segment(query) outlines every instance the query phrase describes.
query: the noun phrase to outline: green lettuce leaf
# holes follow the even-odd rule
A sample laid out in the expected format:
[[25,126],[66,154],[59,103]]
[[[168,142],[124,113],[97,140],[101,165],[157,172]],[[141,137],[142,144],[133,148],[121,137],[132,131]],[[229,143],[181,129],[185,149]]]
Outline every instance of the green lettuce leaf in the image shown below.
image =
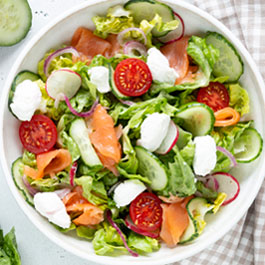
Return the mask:
[[[103,224],[103,228],[97,230],[94,236],[94,238],[92,242],[95,252],[98,255],[106,255],[119,256],[119,255],[128,253],[126,248],[125,248],[122,240],[116,229],[112,227],[112,226],[105,222]],[[125,234],[124,237],[126,238]]]
[[78,146],[74,140],[64,131],[63,131],[61,132],[60,132],[59,136],[62,142],[62,146],[67,149],[70,153],[72,158],[72,163],[80,158],[80,152]]
[[87,200],[93,204],[97,205],[106,204],[107,202],[108,197],[103,182],[93,180],[93,178],[89,176],[81,176],[83,177],[75,178],[75,183],[78,185],[82,186],[83,190],[83,195]]
[[76,232],[78,237],[80,237],[84,238],[88,240],[92,240],[93,239],[95,234],[97,230],[97,229],[84,226],[80,226],[76,228]]
[[186,162],[189,166],[192,166],[195,153],[195,145],[193,141],[191,139],[186,146],[181,150],[180,149],[180,154],[182,157]]
[[213,200],[213,201],[217,198],[218,194],[217,192],[210,189],[211,188],[206,188],[203,183],[204,182],[198,181],[197,180],[196,185],[197,191],[201,193],[203,197],[209,200]]
[[135,233],[131,231],[128,237],[128,246],[133,250],[141,254],[149,253],[159,250],[160,246],[160,245],[157,239],[152,238],[145,236],[140,235]]
[[11,232],[7,233],[4,237],[3,230],[0,229],[0,264],[3,265],[21,265],[21,262],[17,247],[17,244],[15,235],[15,231],[14,227],[9,231]]
[[207,86],[209,83],[214,64],[217,60],[219,56],[219,50],[215,48],[211,45],[207,45],[205,39],[196,36],[192,36],[189,41],[187,49],[188,54],[199,67],[199,69],[196,75],[196,79],[191,83],[184,83],[179,85],[173,86],[171,84],[161,83],[157,82],[152,85],[151,90],[151,94],[155,94],[163,90],[169,93],[174,91],[191,89],[193,90],[197,88]]
[[168,163],[168,183],[165,189],[159,192],[160,195],[167,196],[173,195],[173,196],[177,195],[181,197],[185,197],[194,194],[196,190],[195,183],[195,177],[193,172],[191,168],[183,158],[180,153],[176,145],[171,149],[175,152],[174,161],[175,162],[172,162]]
[[229,93],[230,99],[229,106],[233,108],[240,113],[241,117],[242,116],[245,114],[249,113],[250,108],[249,103],[249,97],[247,91],[243,88],[237,83],[238,84],[233,84],[229,85]]
[[[107,15],[103,17],[99,16],[94,16],[92,19],[96,27],[96,29],[94,32],[94,34],[100,37],[105,38],[111,33],[113,34],[117,34],[127,28],[134,27],[135,27],[135,25],[133,21],[133,17],[125,10],[122,12],[121,8],[119,11],[117,7],[116,8],[112,8],[108,9]],[[119,13],[118,17],[117,13]],[[118,10],[119,12],[116,11]],[[121,14],[122,16],[119,15]]]
[[25,149],[23,153],[22,160],[23,164],[30,166],[28,167],[36,168],[37,166],[36,162],[36,158],[35,154],[32,153],[26,150]]
[[127,171],[122,168],[118,166],[117,168],[120,174],[124,177],[130,179],[137,179],[148,184],[151,184],[151,182],[148,178],[143,176],[139,174],[131,174],[127,172]]

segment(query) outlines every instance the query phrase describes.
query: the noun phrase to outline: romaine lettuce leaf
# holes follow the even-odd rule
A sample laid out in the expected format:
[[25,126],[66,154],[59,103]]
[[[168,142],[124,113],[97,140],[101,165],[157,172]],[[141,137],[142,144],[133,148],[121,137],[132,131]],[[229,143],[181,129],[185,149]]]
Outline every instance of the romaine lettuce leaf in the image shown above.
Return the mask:
[[245,114],[249,113],[249,108],[250,110],[249,103],[249,97],[247,91],[243,88],[237,83],[238,84],[233,84],[229,85],[229,98],[230,96],[229,106],[233,108],[240,113],[241,117],[242,116]]
[[217,198],[218,194],[217,192],[212,190],[212,189],[205,187],[205,186],[202,181],[197,181],[196,184],[197,191],[201,193],[202,197],[207,199],[210,200],[215,200]]
[[167,196],[173,195],[173,196],[177,195],[181,197],[185,197],[194,194],[196,190],[195,183],[195,177],[193,172],[191,168],[183,158],[180,153],[176,145],[171,149],[175,152],[174,161],[175,162],[172,162],[168,163],[168,183],[165,189],[159,192],[160,195]]
[[72,163],[80,158],[80,152],[78,146],[74,140],[64,131],[61,131],[59,135],[62,142],[63,147],[64,147],[70,152],[72,159]]
[[75,183],[78,185],[82,186],[83,190],[83,195],[87,200],[93,204],[97,205],[106,204],[108,199],[106,190],[105,189],[103,182],[93,180],[93,178],[89,176],[81,176],[83,177],[75,178]]
[[77,236],[84,238],[88,240],[92,240],[93,239],[95,234],[97,230],[96,228],[92,228],[85,226],[78,226],[76,229]]
[[3,230],[0,229],[0,264],[3,265],[21,265],[21,262],[17,247],[17,244],[15,235],[15,231],[14,227],[9,231],[11,232],[7,233],[4,237]]
[[[122,240],[116,229],[112,227],[112,226],[105,222],[103,224],[103,228],[100,229],[95,232],[94,238],[92,242],[95,252],[98,255],[108,255],[117,256],[119,255],[128,253],[126,248],[125,248]],[[126,238],[125,234],[124,237]]]
[[143,176],[139,174],[131,174],[127,172],[127,171],[122,168],[118,166],[117,168],[120,174],[124,177],[130,179],[137,179],[148,184],[151,184],[151,182],[148,178]]
[[30,152],[25,149],[23,153],[22,160],[23,164],[24,164],[33,168],[37,166],[36,161],[36,155]]
[[152,238],[145,236],[140,235],[135,233],[131,231],[128,237],[128,246],[133,250],[141,254],[149,253],[159,250],[160,246],[160,245],[157,239]]

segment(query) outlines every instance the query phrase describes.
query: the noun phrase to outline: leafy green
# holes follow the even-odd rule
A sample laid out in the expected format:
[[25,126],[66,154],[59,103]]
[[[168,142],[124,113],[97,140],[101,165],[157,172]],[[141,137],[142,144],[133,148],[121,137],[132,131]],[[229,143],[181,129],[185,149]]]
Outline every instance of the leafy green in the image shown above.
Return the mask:
[[72,163],[80,158],[80,152],[78,146],[72,138],[64,131],[62,131],[59,136],[62,141],[63,147],[64,147],[70,152],[72,159]]
[[21,265],[21,262],[17,247],[17,244],[15,235],[15,231],[14,227],[9,231],[11,232],[7,233],[4,237],[3,230],[0,229],[0,264],[3,265]]
[[103,228],[97,230],[94,236],[94,238],[92,242],[95,252],[98,255],[111,255],[115,256],[128,253],[126,248],[125,248],[122,240],[116,229],[112,227],[112,226],[105,222],[103,224]]
[[131,174],[127,172],[127,171],[122,168],[118,166],[117,168],[120,174],[124,177],[130,179],[137,179],[144,182],[148,184],[151,184],[151,182],[148,178],[143,176],[139,174]]
[[195,145],[193,141],[191,139],[186,146],[181,150],[180,149],[180,154],[182,157],[186,162],[189,166],[192,166],[193,162],[193,160],[195,152]]
[[76,228],[76,230],[77,236],[90,240],[92,240],[94,237],[95,233],[97,230],[96,228],[92,228],[84,226],[80,226]]
[[181,197],[189,196],[190,195],[194,194],[196,190],[194,178],[194,174],[191,168],[183,158],[180,153],[176,145],[175,147],[174,145],[173,149],[174,153],[175,151],[174,162],[172,162],[168,163],[168,168],[169,174],[168,179],[168,183],[165,189],[159,192],[161,194],[159,195],[168,196],[173,195],[173,196],[177,195]]
[[106,190],[102,181],[97,181],[93,180],[93,178],[89,176],[83,176],[79,178],[75,178],[75,182],[77,185],[81,185],[83,189],[83,195],[87,200],[93,204],[98,205],[102,204],[106,204],[108,199]]
[[192,140],[192,135],[191,133],[186,131],[180,127],[178,125],[177,128],[178,126],[179,135],[177,143],[176,143],[178,148],[181,150],[182,149]]
[[209,83],[214,64],[219,57],[219,50],[215,48],[211,45],[207,45],[205,39],[196,36],[192,36],[189,40],[189,43],[187,49],[188,54],[199,67],[194,82],[185,83],[174,86],[170,85],[172,84],[160,83],[158,82],[152,85],[151,90],[151,94],[155,94],[163,90],[170,93],[171,92],[179,90],[184,90],[191,89],[193,90],[197,88],[207,86]]
[[204,199],[205,198],[211,200],[215,200],[217,198],[218,194],[217,192],[212,190],[212,189],[205,187],[205,186],[202,181],[197,181],[196,184],[197,191],[201,193]]
[[23,164],[24,164],[30,167],[35,168],[37,166],[36,162],[36,158],[35,154],[34,154],[30,152],[25,149],[23,153],[22,160]]
[[237,83],[238,84],[233,84],[229,85],[229,98],[230,96],[229,106],[233,108],[240,113],[241,116],[245,114],[249,113],[249,108],[250,110],[249,103],[249,97],[247,91],[243,88]]
[[137,252],[142,254],[147,253],[151,253],[151,252],[159,250],[160,246],[160,245],[157,239],[152,238],[145,236],[140,235],[135,233],[131,231],[128,237],[128,246],[133,250],[137,251]]
[[94,16],[92,19],[96,27],[96,29],[94,32],[94,34],[100,37],[105,38],[111,33],[113,34],[117,34],[125,29],[133,27],[135,27],[135,25],[133,21],[133,18],[125,9],[121,16],[117,16],[117,12],[114,11],[118,11],[113,8],[109,9],[108,10],[107,15],[103,17],[99,16]]

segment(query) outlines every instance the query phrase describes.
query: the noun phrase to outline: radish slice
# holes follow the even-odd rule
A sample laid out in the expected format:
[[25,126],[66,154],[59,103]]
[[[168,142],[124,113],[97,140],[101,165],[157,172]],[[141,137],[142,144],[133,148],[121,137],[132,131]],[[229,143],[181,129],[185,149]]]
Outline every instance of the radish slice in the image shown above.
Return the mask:
[[174,11],[175,18],[179,20],[180,24],[178,28],[174,30],[169,32],[166,36],[158,38],[159,41],[165,44],[169,44],[176,41],[180,40],[184,35],[185,31],[185,25],[183,20],[181,16],[175,12]]
[[137,52],[138,52],[141,57],[141,55],[146,56],[147,54],[147,50],[145,46],[141,43],[136,41],[127,41],[129,42],[125,43],[124,47],[123,51],[124,49],[124,54],[129,54],[127,55],[134,56],[136,51]]
[[75,161],[72,166],[69,173],[70,183],[71,186],[74,186],[74,179],[76,174],[77,168],[78,166],[77,161]]
[[144,31],[139,28],[133,27],[129,28],[128,28],[119,33],[117,39],[118,43],[122,46],[124,45],[124,39],[123,41],[124,36],[127,33],[131,31],[136,31],[140,33],[142,35],[143,39],[143,43],[145,46],[147,42],[147,38],[144,32]]
[[221,172],[217,172],[211,175],[211,176],[217,180],[219,184],[219,188],[218,186],[217,192],[223,192],[227,194],[227,198],[226,199],[223,203],[222,206],[226,205],[235,200],[238,195],[240,191],[240,187],[239,183],[236,178],[231,175],[227,173]]
[[219,188],[219,183],[215,177],[211,176],[209,177],[208,178],[205,184],[206,189],[207,188],[209,188],[215,191],[217,191]]
[[159,147],[155,152],[159,154],[166,154],[173,148],[177,141],[179,136],[179,131],[177,127],[173,121],[171,119],[169,126],[168,131],[164,139]]
[[97,98],[96,100],[91,107],[89,111],[85,112],[80,112],[82,113],[77,112],[72,106],[68,97],[66,96],[64,96],[65,101],[70,111],[75,115],[79,117],[88,117],[92,115],[95,109],[99,102]]
[[54,71],[49,77],[46,82],[46,90],[49,96],[55,100],[63,94],[64,95],[68,97],[69,99],[73,97],[76,93],[80,87],[82,82],[81,76],[77,73],[71,70],[67,69],[59,69],[61,70]]
[[125,247],[132,256],[136,257],[140,256],[137,253],[130,249],[122,232],[116,223],[112,220],[111,216],[111,212],[109,209],[106,214],[107,219],[109,222],[116,230],[120,236],[123,242]]
[[235,158],[232,153],[231,153],[227,150],[225,148],[218,146],[217,145],[216,149],[221,152],[229,158],[231,162],[231,167],[233,167],[237,166],[237,163]]
[[52,60],[61,55],[67,53],[72,53],[75,57],[79,57],[80,56],[78,52],[75,48],[71,47],[64,47],[66,48],[62,48],[56,51],[47,57],[44,63],[44,72],[47,77],[49,76],[48,69],[49,71],[49,67],[52,61]]
[[153,232],[145,231],[137,227],[133,222],[129,216],[128,215],[125,219],[125,223],[127,227],[136,233],[146,236],[153,238],[158,238],[159,236],[159,230],[156,231],[158,232]]

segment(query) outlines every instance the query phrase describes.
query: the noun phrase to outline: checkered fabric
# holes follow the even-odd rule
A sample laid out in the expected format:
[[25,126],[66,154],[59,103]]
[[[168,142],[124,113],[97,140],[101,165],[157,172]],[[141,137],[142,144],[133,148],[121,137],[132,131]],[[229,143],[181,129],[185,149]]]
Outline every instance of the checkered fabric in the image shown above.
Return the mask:
[[[176,265],[209,265],[213,264],[218,265],[265,265],[265,182],[264,182],[258,195],[248,212],[224,237],[204,251],[190,258],[173,264]],[[265,78],[265,0],[193,0],[195,5],[211,14],[225,24],[242,42],[251,54],[253,58],[256,62],[264,78]]]
[[[192,257],[179,262],[174,263],[174,265],[265,265],[265,182],[264,182],[256,199],[249,210],[235,226],[222,238],[214,244],[210,246],[205,250]],[[259,69],[265,80],[265,0],[193,0],[193,4],[206,11],[225,24],[242,42],[248,50],[259,67]],[[79,0],[65,0],[66,6],[74,5],[72,2]],[[3,51],[0,55],[0,61],[4,54]],[[51,0],[46,2],[55,2],[57,1]],[[32,6],[35,1],[31,0]],[[3,78],[0,72],[0,79]],[[44,24],[44,21],[40,23]]]

